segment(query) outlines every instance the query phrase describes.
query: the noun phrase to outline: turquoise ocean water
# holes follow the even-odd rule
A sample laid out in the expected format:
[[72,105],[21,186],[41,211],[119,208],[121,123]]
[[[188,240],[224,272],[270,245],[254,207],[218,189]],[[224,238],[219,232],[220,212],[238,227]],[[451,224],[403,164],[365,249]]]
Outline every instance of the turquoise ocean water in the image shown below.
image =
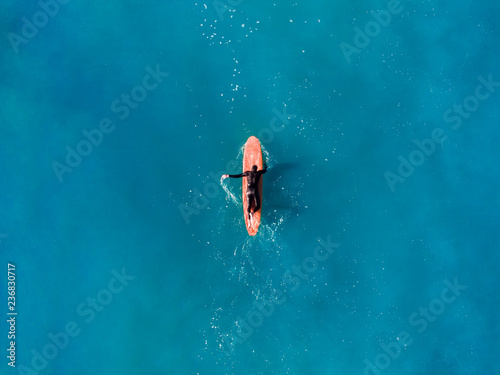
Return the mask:
[[[43,0],[38,2],[10,2],[1,6],[0,85],[0,286],[2,360],[0,374],[441,374],[499,374],[499,221],[500,65],[500,5],[495,1],[307,1],[274,3],[265,1],[96,2]],[[269,170],[264,177],[263,221],[257,237],[248,237],[243,222],[240,179],[219,183],[220,174],[240,171],[244,141],[252,134],[261,138]],[[14,263],[16,283],[15,368],[8,366],[7,266]]]

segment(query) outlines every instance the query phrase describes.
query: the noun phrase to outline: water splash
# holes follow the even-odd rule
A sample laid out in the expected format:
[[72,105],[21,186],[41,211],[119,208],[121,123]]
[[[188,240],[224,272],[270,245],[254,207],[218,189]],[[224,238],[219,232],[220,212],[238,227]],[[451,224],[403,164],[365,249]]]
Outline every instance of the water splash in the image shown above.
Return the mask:
[[[233,184],[233,188],[229,187],[232,186],[228,183],[228,179],[224,180],[221,177],[221,181],[220,183],[223,189],[226,194],[226,201],[230,202],[237,206],[241,206],[242,204],[242,198],[239,198],[236,194],[234,189],[236,189]],[[237,155],[235,159],[236,160],[241,163],[242,163],[244,151],[244,144],[239,150]]]
[[221,185],[226,194],[226,200],[235,204],[236,205],[240,205],[242,204],[242,200],[236,196],[235,192],[229,187],[226,181],[228,180],[221,180]]
[[264,165],[267,165],[268,170],[271,170],[272,169],[276,162],[275,158],[271,155],[264,145],[261,144],[262,153],[263,155],[263,159]]

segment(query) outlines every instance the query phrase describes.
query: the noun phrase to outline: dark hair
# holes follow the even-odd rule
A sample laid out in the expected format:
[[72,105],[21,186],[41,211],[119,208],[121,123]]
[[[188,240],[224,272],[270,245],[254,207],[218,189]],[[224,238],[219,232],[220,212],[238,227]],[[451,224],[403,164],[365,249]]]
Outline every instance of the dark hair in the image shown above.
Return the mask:
[[258,170],[258,167],[255,165],[252,166],[252,171],[255,172]]

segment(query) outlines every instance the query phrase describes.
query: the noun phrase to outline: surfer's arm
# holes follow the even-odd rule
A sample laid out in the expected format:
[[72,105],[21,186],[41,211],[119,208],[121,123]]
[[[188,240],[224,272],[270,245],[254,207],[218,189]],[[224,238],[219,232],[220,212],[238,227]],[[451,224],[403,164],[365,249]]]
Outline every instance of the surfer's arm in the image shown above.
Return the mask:
[[243,172],[243,173],[236,175],[232,175],[226,174],[221,177],[221,181],[226,178],[230,177],[231,178],[239,178],[243,177],[248,176],[247,172]]
[[244,177],[248,175],[247,172],[243,172],[243,173],[236,175],[227,175],[228,177],[233,178],[239,178]]

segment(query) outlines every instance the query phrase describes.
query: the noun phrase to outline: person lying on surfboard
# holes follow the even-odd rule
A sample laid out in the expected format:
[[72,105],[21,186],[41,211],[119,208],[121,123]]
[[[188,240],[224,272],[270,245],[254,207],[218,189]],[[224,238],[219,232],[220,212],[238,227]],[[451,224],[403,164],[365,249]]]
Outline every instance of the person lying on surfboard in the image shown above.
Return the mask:
[[226,174],[221,177],[221,181],[228,177],[232,178],[236,178],[247,177],[247,207],[248,219],[249,227],[252,226],[253,214],[260,209],[260,198],[258,186],[262,174],[266,173],[267,169],[266,165],[263,170],[257,171],[258,167],[254,164],[251,171],[246,171],[240,174],[236,175],[230,175]]

